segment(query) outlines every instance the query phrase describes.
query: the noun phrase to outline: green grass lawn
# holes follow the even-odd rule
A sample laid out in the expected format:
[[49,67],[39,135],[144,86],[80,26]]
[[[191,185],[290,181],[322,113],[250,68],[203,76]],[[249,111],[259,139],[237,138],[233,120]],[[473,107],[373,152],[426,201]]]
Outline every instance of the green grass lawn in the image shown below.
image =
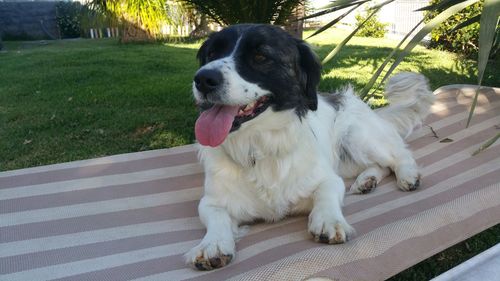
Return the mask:
[[[196,113],[190,89],[192,77],[197,68],[195,57],[198,44],[120,44],[115,40],[81,40],[33,42],[5,42],[7,51],[0,53],[0,156],[0,170],[8,170],[127,152],[169,147],[192,143],[194,139],[193,129]],[[324,66],[323,80],[320,85],[320,91],[331,91],[349,82],[357,88],[362,88],[396,42],[391,40],[355,37],[332,62]],[[428,50],[419,46],[397,70],[418,71],[428,76],[433,89],[447,84],[476,82],[473,62],[461,59],[450,53]],[[320,57],[324,57],[347,33],[341,30],[333,30],[309,40]],[[484,85],[500,86],[500,62],[496,61],[487,68]]]
[[193,129],[196,112],[190,93],[191,78],[197,66],[194,58],[197,45],[175,45],[147,44],[120,45],[114,40],[75,40],[71,41],[48,41],[46,45],[6,42],[7,52],[0,54],[0,132],[1,136],[0,151],[0,170],[7,170],[113,154],[181,145],[194,142]]
[[[32,42],[3,42],[7,51],[0,52],[0,171],[90,158],[107,155],[183,145],[194,142],[193,126],[197,114],[191,94],[192,77],[198,66],[195,56],[199,43],[157,44],[120,44],[114,39]],[[324,67],[320,91],[331,91],[349,82],[360,90],[397,42],[386,39],[354,38],[338,56]],[[476,83],[474,62],[446,52],[431,51],[419,46],[397,69],[421,72],[428,77],[433,89],[449,84]],[[497,225],[473,238],[434,257],[396,276],[392,280],[426,280],[500,241],[500,226]],[[334,30],[308,40],[321,58],[347,35],[346,31]],[[500,86],[500,59],[489,64],[484,80],[484,85]]]

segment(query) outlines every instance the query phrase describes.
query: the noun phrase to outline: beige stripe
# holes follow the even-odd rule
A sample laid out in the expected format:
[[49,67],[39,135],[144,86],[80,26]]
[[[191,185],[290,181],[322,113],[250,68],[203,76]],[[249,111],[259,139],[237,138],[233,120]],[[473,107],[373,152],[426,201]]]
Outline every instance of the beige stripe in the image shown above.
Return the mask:
[[38,280],[45,280],[61,278],[93,271],[105,269],[117,266],[125,265],[157,258],[166,257],[185,253],[187,250],[195,246],[199,242],[196,240],[189,241],[160,246],[110,255],[102,257],[67,263],[44,267],[3,275],[3,280],[15,281]]
[[[426,125],[430,126],[436,131],[447,126],[454,124],[458,122],[467,120],[468,116],[463,112],[447,116],[432,123]],[[424,125],[421,129],[415,131],[410,137],[406,139],[406,142],[411,142],[428,134],[432,133],[429,127]],[[488,110],[493,110],[500,106],[500,101],[495,102],[490,104],[492,105],[485,107],[477,107],[478,111],[475,111],[475,114],[480,114]],[[455,103],[457,102],[452,102]]]
[[204,228],[198,217],[190,217],[186,218],[176,219],[129,225],[125,226],[89,231],[62,235],[5,243],[1,244],[2,251],[0,253],[0,258],[17,255],[58,249],[63,248],[116,240],[121,239],[161,233],[166,233],[174,231],[195,230]]
[[[2,244],[2,250],[0,253],[0,258],[11,256],[59,249],[69,247],[79,246],[122,239],[161,233],[167,233],[173,231],[179,231],[205,229],[198,217],[190,217],[186,218],[158,221],[150,223],[143,223],[123,226],[75,233],[11,242]],[[244,235],[251,235],[271,229],[279,228],[285,225],[304,219],[301,217],[289,219],[275,223],[261,223],[253,225],[249,228],[243,227],[241,231]]]
[[110,175],[106,176],[95,177],[64,181],[26,186],[8,188],[0,190],[0,199],[11,199],[27,197],[39,195],[53,194],[63,192],[98,188],[106,186],[137,183],[168,178],[195,174],[203,172],[203,169],[200,164],[196,163],[176,166],[165,168],[154,169],[131,173]]
[[146,159],[154,157],[171,155],[188,152],[193,152],[197,151],[197,145],[195,144],[188,145],[170,148],[153,150],[140,152],[120,154],[86,160],[82,160],[50,165],[14,170],[10,171],[0,172],[0,178],[20,175],[24,175],[43,172],[66,169],[69,168],[77,168],[102,164],[110,164]]
[[79,204],[67,206],[32,210],[27,211],[3,214],[0,215],[0,227],[11,226],[23,224],[78,217],[122,211],[128,211],[138,209],[191,201],[197,198],[201,198],[204,190],[200,187],[193,187],[180,190],[132,197]]
[[469,181],[481,177],[481,176],[499,169],[500,167],[500,158],[496,158],[496,159],[463,173],[456,175],[438,183],[430,188],[427,188],[414,193],[410,196],[405,196],[385,203],[370,207],[370,208],[356,213],[346,217],[350,223],[355,223],[387,212],[433,196],[439,193],[452,189],[456,186],[466,181]]
[[[491,118],[480,123],[472,126],[468,128],[448,136],[445,136],[451,139],[455,142],[469,136],[473,135],[478,132],[486,129],[491,127],[492,128],[500,122],[500,115],[495,117]],[[445,144],[436,141],[428,145],[413,152],[414,158],[420,158],[430,154],[441,149],[446,149]]]
[[462,221],[483,210],[497,206],[500,201],[499,183],[483,189],[465,195],[445,204],[437,206],[413,216],[378,228],[346,244],[339,245],[334,248],[316,247],[282,259],[271,264],[238,275],[230,280],[299,280],[321,271],[361,259],[371,258],[382,255],[387,249],[414,237],[424,236],[446,225]]
[[[197,244],[200,240],[193,240],[191,241],[181,242],[167,245],[154,247],[105,256],[86,260],[50,266],[3,275],[8,280],[14,281],[17,280],[42,280],[60,278],[108,268],[112,267],[125,265],[153,259],[182,254],[186,252]],[[302,240],[307,239],[308,235],[306,231],[299,231],[270,239],[254,244],[238,252],[238,256],[233,264],[241,262],[265,250]],[[200,276],[199,272],[190,269],[194,276]]]
[[[437,88],[439,89],[434,90],[434,94],[436,95],[452,93],[457,90],[457,93],[452,94],[455,95],[461,94],[469,97],[473,97],[475,95],[476,91],[479,86],[478,85],[466,84],[451,84],[453,85],[448,85]],[[484,85],[480,92],[481,94],[490,93],[494,93],[495,91],[499,92],[500,88],[491,87],[485,86]]]
[[[472,153],[484,143],[480,142],[481,143],[474,144],[458,152],[431,164],[424,167],[420,170],[423,175],[426,175],[437,172],[450,166],[459,163],[468,159],[472,157]],[[500,142],[496,142],[489,147],[490,150],[499,146]],[[479,158],[480,156],[474,156]]]

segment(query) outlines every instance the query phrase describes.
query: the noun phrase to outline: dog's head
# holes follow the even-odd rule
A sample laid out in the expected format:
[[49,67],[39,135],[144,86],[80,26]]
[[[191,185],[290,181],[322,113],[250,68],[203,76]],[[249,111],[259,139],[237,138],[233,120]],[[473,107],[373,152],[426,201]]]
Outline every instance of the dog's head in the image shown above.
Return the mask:
[[230,132],[237,130],[245,123],[256,118],[263,112],[267,110],[280,111],[293,109],[300,118],[310,110],[316,110],[318,104],[316,89],[320,79],[321,66],[316,56],[304,41],[296,39],[278,27],[269,25],[257,25],[247,24],[231,26],[211,35],[200,48],[197,55],[201,66],[195,75],[193,85],[193,92],[197,103],[202,111],[196,123],[195,130],[197,139],[202,145],[217,146],[221,144]]

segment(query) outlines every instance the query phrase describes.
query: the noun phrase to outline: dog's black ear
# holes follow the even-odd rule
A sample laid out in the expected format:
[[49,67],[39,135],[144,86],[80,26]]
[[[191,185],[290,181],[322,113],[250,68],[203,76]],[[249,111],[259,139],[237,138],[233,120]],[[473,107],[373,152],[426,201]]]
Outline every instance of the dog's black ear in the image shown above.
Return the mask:
[[305,42],[301,40],[297,40],[297,47],[299,52],[300,60],[300,66],[301,70],[305,76],[302,80],[304,92],[307,101],[307,105],[310,110],[316,110],[318,102],[317,93],[317,87],[320,81],[321,77],[321,64],[317,56]]
[[209,43],[211,39],[210,38],[206,40],[199,49],[196,56],[200,64],[200,67],[206,64],[207,63],[207,59],[208,53],[207,55]]

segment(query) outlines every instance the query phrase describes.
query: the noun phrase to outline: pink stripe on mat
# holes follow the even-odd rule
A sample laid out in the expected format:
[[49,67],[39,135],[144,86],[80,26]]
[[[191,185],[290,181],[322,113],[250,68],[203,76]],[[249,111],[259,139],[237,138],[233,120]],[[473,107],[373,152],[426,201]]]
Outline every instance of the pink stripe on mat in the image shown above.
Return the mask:
[[78,190],[45,195],[32,196],[15,199],[0,200],[0,213],[18,212],[21,211],[45,208],[108,200],[131,197],[150,194],[179,190],[203,185],[204,174],[195,174],[193,175],[183,176],[144,182],[140,184],[141,188],[137,188],[137,183],[109,186],[84,190]]
[[[237,257],[228,267],[210,272],[198,272],[186,266],[182,254],[198,243],[204,234],[204,228],[197,217],[197,206],[204,178],[198,168],[194,146],[121,155],[0,173],[0,206],[0,280],[227,280],[301,280],[309,276],[326,276],[336,280],[382,280],[472,235],[500,222],[500,144],[495,144],[475,157],[470,156],[473,151],[498,132],[500,100],[500,89],[483,89],[479,98],[477,112],[469,129],[463,129],[474,91],[464,85],[460,91],[455,88],[442,88],[427,123],[440,137],[435,138],[427,125],[414,134],[409,144],[422,168],[423,178],[422,187],[414,193],[398,191],[392,176],[385,179],[373,193],[366,195],[347,195],[344,214],[357,230],[357,235],[345,245],[323,245],[314,243],[307,232],[307,216],[296,217],[274,224],[257,223],[250,227],[250,232],[237,243]],[[445,137],[453,138],[453,142],[439,143]],[[161,176],[165,167],[169,172],[168,177]]]
[[72,218],[36,223],[32,223],[20,225],[3,227],[0,230],[2,243],[50,236],[94,230],[134,224],[186,217],[191,217],[197,215],[197,207],[198,201],[190,201],[190,202],[171,204],[168,205],[134,210]]
[[176,154],[132,161],[106,164],[100,164],[93,166],[88,166],[77,168],[69,168],[60,170],[36,173],[34,173],[27,175],[21,175],[4,178],[0,176],[0,188],[10,188],[19,186],[39,184],[68,180],[116,174],[123,174],[127,173],[167,167],[197,162],[196,152],[186,152],[184,153]]

